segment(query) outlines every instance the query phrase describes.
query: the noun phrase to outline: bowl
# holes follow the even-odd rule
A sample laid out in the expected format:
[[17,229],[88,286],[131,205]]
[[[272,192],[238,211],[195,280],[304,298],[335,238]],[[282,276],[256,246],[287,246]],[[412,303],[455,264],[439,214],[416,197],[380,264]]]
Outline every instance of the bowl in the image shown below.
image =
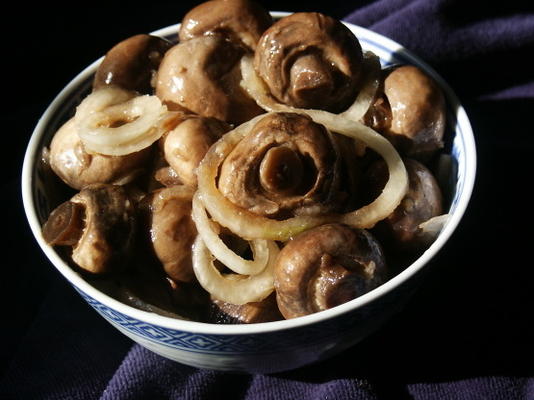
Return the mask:
[[[41,234],[41,226],[47,218],[54,200],[49,177],[39,167],[42,148],[48,144],[58,127],[71,116],[76,106],[90,90],[93,75],[102,59],[95,61],[75,77],[55,98],[39,120],[29,142],[25,156],[22,175],[22,189],[25,212],[35,238],[49,260],[87,302],[104,318],[122,333],[146,348],[166,358],[195,367],[219,370],[255,373],[269,373],[290,370],[328,358],[357,343],[377,329],[394,314],[400,311],[423,280],[423,273],[429,262],[442,248],[458,226],[469,202],[475,179],[476,153],[472,129],[465,111],[450,87],[430,66],[399,44],[385,37],[358,26],[346,23],[360,41],[364,50],[370,50],[380,57],[383,66],[398,63],[416,65],[433,77],[443,89],[447,103],[449,134],[447,147],[450,163],[450,174],[448,184],[450,217],[435,241],[415,262],[381,286],[351,301],[331,309],[295,319],[247,325],[219,325],[178,319],[138,309],[120,302],[92,285],[66,263],[55,250],[44,241]],[[179,25],[174,25],[151,33],[176,42]],[[272,12],[273,18],[280,18],[290,13]]]

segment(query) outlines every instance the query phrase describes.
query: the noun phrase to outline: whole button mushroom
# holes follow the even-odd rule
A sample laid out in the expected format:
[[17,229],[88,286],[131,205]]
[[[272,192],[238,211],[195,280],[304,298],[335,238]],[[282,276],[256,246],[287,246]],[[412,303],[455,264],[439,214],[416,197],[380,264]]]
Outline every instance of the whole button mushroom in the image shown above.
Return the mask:
[[224,122],[211,118],[191,116],[184,121],[162,138],[164,157],[170,166],[176,173],[178,177],[185,185],[196,186],[197,182],[196,169],[211,145],[225,133],[230,130],[230,126]]
[[131,90],[146,94],[152,94],[154,85],[154,77],[165,52],[172,46],[172,43],[160,37],[144,34],[140,34],[131,37],[120,42],[107,52],[102,62],[97,69],[93,83],[93,88],[97,89],[107,85],[114,85],[127,90]]
[[[434,217],[441,215],[443,211],[441,190],[435,178],[429,169],[421,163],[412,159],[405,159],[404,162],[408,173],[409,183],[408,191],[400,204],[390,216],[378,223],[375,230],[377,235],[385,245],[391,245],[398,250],[410,252],[420,250],[428,245],[426,236],[421,232],[420,225]],[[379,193],[384,185],[388,175],[387,168],[384,162],[380,160],[372,164],[366,174],[367,185],[370,189],[372,198]]]
[[155,190],[143,200],[144,211],[148,213],[148,229],[151,246],[154,253],[161,264],[166,275],[174,281],[181,282],[191,282],[196,280],[192,266],[191,248],[197,234],[196,227],[191,218],[191,200],[193,193],[190,189],[179,186]]
[[235,43],[241,44],[253,51],[263,33],[272,23],[272,18],[268,12],[256,2],[248,0],[212,0],[201,4],[190,10],[183,18],[179,33],[179,37],[181,42],[197,37],[216,33],[224,36]]
[[222,164],[219,180],[219,189],[230,201],[256,214],[277,218],[299,215],[314,215],[331,212],[341,206],[348,196],[341,184],[341,162],[336,143],[324,127],[305,115],[293,113],[275,113],[265,117],[253,126],[249,134],[238,143]]
[[433,79],[416,66],[403,65],[390,68],[385,71],[385,78],[383,84],[383,95],[378,98],[366,117],[367,121],[374,119],[374,127],[388,138],[403,156],[419,159],[425,161],[443,146],[443,139],[446,121],[445,101],[441,89]]
[[136,223],[134,206],[123,187],[115,185],[96,184],[86,187],[68,201],[62,204],[52,211],[42,230],[43,237],[48,244],[55,246],[72,246],[71,260],[83,270],[95,274],[101,274],[110,272],[124,267],[134,241]]
[[62,125],[53,138],[50,145],[49,158],[50,167],[66,184],[75,189],[79,190],[88,185],[97,183],[124,184],[131,182],[143,171],[151,155],[150,148],[122,156],[108,156],[95,153],[90,153],[86,151],[78,134],[74,117]]
[[240,86],[241,77],[240,60],[244,52],[242,48],[226,40],[221,35],[211,35],[191,39],[174,46],[166,53],[161,63],[157,74],[156,95],[171,109],[185,109],[202,116],[215,118],[226,122],[240,124],[264,112]]
[[363,54],[359,42],[349,29],[339,21],[322,13],[296,13],[281,19],[272,25],[262,36],[255,52],[254,66],[258,74],[269,88],[270,92],[278,101],[294,107],[320,109],[336,112],[342,111],[354,101],[357,89],[362,73]]
[[371,290],[384,282],[388,275],[382,250],[378,242],[369,232],[339,224],[327,224],[309,230],[297,236],[282,249],[277,258],[274,275],[277,300],[280,311],[286,319],[300,317],[337,306],[353,299]]

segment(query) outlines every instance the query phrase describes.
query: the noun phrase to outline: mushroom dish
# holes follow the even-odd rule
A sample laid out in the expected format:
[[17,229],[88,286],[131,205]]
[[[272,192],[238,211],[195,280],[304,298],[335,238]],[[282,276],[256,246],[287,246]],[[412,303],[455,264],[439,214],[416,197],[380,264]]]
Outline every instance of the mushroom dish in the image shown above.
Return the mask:
[[300,317],[341,305],[376,288],[408,266],[431,244],[447,220],[447,194],[439,177],[446,139],[445,99],[438,84],[426,73],[411,64],[382,67],[376,55],[362,48],[356,36],[342,22],[321,13],[300,12],[273,21],[269,13],[252,0],[210,0],[195,7],[183,18],[176,43],[144,33],[126,39],[110,49],[99,65],[90,90],[43,151],[44,162],[67,190],[42,227],[43,238],[83,277],[112,296],[135,307],[177,317],[212,323],[257,323]]

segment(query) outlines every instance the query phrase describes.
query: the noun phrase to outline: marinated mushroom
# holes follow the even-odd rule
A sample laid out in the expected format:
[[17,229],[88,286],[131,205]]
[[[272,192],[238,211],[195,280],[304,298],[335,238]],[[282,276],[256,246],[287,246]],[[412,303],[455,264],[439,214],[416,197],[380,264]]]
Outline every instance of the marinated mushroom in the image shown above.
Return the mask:
[[[420,229],[421,224],[442,214],[442,194],[439,186],[431,171],[421,163],[412,159],[405,159],[404,162],[408,173],[409,183],[408,191],[401,203],[390,216],[378,223],[375,230],[377,235],[385,245],[392,245],[397,249],[411,252],[422,248],[428,245],[426,237]],[[374,197],[382,188],[387,178],[387,170],[385,164],[380,160],[371,165],[366,174],[367,186]]]
[[[129,305],[158,314],[215,323],[256,323],[303,316],[345,303],[384,283],[417,250],[425,249],[442,227],[442,199],[437,184],[426,167],[408,158],[404,163],[398,153],[425,160],[443,146],[445,116],[444,97],[435,81],[413,66],[396,66],[382,71],[379,58],[371,52],[364,53],[356,37],[340,22],[320,13],[296,13],[273,24],[270,15],[252,0],[210,0],[192,9],[182,20],[178,45],[150,35],[135,35],[109,50],[94,77],[93,90],[77,107],[76,121],[70,120],[56,133],[48,156],[55,173],[80,193],[54,210],[43,227],[43,237],[51,245],[67,249],[62,253],[81,269],[96,274],[112,272],[128,264],[128,270],[105,279],[84,275],[91,284]],[[379,156],[383,160],[372,167],[366,181],[362,176],[362,167]],[[148,166],[147,182],[135,179]],[[386,267],[382,245],[392,258]],[[361,202],[362,193],[369,195],[369,202]],[[134,238],[136,226],[144,230]]]
[[291,113],[275,113],[263,118],[252,128],[250,132],[233,150],[223,162],[219,178],[219,189],[224,196],[234,203],[259,215],[284,218],[293,215],[311,215],[333,211],[348,197],[340,186],[340,161],[335,141],[325,128],[304,115]]
[[190,10],[183,18],[179,33],[179,37],[181,42],[197,37],[212,34],[220,34],[235,43],[241,44],[253,51],[255,48],[262,34],[272,23],[272,18],[268,12],[256,2],[248,0],[212,0],[201,4]]
[[43,237],[49,245],[72,246],[71,260],[83,270],[95,274],[103,274],[124,266],[133,244],[135,235],[135,210],[132,202],[122,186],[101,184],[94,184],[86,187],[52,212],[43,227]]
[[445,102],[442,91],[433,79],[416,66],[402,65],[385,70],[385,76],[383,84],[383,93],[377,99],[364,118],[367,124],[373,127],[386,136],[402,155],[417,159],[426,160],[442,147],[445,127]]
[[371,290],[381,284],[388,276],[382,248],[374,237],[366,230],[356,229],[340,224],[327,224],[306,231],[287,243],[278,256],[274,273],[277,302],[281,313],[286,319],[299,317],[331,308],[351,300]]
[[109,85],[117,86],[127,90],[131,90],[147,94],[152,94],[154,86],[154,77],[165,52],[172,46],[172,43],[160,37],[144,34],[138,34],[120,42],[108,51],[96,72],[93,83],[93,88],[96,89]]
[[221,35],[210,35],[191,39],[176,45],[167,51],[161,63],[157,74],[156,95],[171,109],[185,109],[202,116],[215,118],[224,121],[238,124],[248,120],[257,115],[264,113],[262,109],[256,104],[240,86],[241,74],[239,61],[244,53],[242,48],[226,40]]
[[231,128],[229,125],[213,118],[191,116],[179,124],[162,139],[164,157],[170,166],[184,184],[192,186],[197,186],[196,168],[212,144]]
[[257,72],[277,100],[288,105],[300,108],[322,109],[334,112],[342,111],[354,101],[362,72],[363,53],[358,40],[348,28],[339,21],[319,13],[296,13],[281,19],[272,25],[262,36],[255,52],[254,66]]
[[210,313],[208,317],[210,322],[224,324],[244,324],[269,322],[283,319],[276,302],[276,295],[273,293],[261,301],[248,303],[241,305],[236,305],[212,298]]
[[191,218],[191,199],[193,192],[188,188],[181,186],[157,189],[145,198],[141,206],[144,212],[148,214],[146,231],[149,233],[150,247],[161,264],[166,275],[176,282],[191,282],[195,280],[191,258],[191,247],[197,233],[195,225]]
[[50,167],[66,184],[75,189],[79,190],[88,185],[96,183],[125,184],[132,181],[143,171],[152,151],[148,148],[122,156],[108,156],[96,153],[87,152],[78,134],[74,118],[72,118],[61,126],[54,136],[50,145],[49,158]]

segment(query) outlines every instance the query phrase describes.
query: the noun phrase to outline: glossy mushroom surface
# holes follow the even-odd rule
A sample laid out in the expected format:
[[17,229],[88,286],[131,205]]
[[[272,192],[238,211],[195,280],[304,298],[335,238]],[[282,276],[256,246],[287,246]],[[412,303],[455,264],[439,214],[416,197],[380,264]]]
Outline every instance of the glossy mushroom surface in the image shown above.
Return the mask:
[[164,54],[172,45],[172,43],[162,38],[156,36],[144,34],[138,34],[120,42],[107,52],[102,62],[99,66],[96,72],[93,83],[93,88],[96,89],[110,85],[118,86],[124,89],[146,94],[152,94],[154,86],[154,78]]
[[384,71],[383,91],[369,111],[365,118],[368,124],[378,130],[387,137],[403,156],[419,159],[424,161],[429,159],[436,151],[443,147],[443,139],[445,128],[445,102],[442,91],[434,80],[420,69],[410,65],[394,66]]
[[181,181],[187,185],[196,186],[197,182],[196,169],[204,156],[212,144],[231,128],[229,125],[213,118],[190,116],[180,123],[163,138],[161,140],[163,143],[163,153],[165,159]]
[[291,113],[276,113],[264,118],[255,125],[250,132],[233,150],[222,164],[219,180],[219,189],[230,201],[259,215],[284,218],[293,215],[308,215],[328,212],[333,210],[346,198],[346,194],[340,186],[340,161],[335,141],[323,126],[315,123],[307,116]]
[[275,286],[278,305],[281,313],[286,319],[299,317],[331,308],[351,300],[375,288],[387,278],[387,271],[383,252],[380,245],[372,235],[365,230],[354,229],[340,224],[327,224],[306,231],[287,243],[278,256],[275,267]]
[[222,35],[234,43],[241,44],[245,47],[253,51],[263,33],[272,23],[272,18],[268,12],[260,5],[256,2],[249,0],[213,0],[201,4],[195,7],[186,14],[183,18],[179,33],[179,37],[181,42],[197,37],[214,34]]
[[226,40],[221,35],[210,35],[191,39],[173,46],[165,55],[161,63],[157,74],[156,95],[172,109],[176,107],[190,111],[204,117],[211,117],[230,123],[242,123],[264,112],[261,108],[256,104],[240,86],[241,77],[240,60],[244,52],[242,48]]
[[320,13],[296,13],[281,19],[271,26],[262,36],[256,49],[254,63],[256,71],[268,87],[271,93],[278,101],[294,107],[320,109],[338,112],[348,107],[354,100],[361,75],[363,55],[359,42],[352,32],[339,21]]
[[159,261],[166,275],[174,281],[181,282],[189,282],[196,281],[192,266],[191,253],[191,247],[197,234],[195,225],[191,218],[191,202],[192,192],[182,187],[177,186],[155,190],[143,200],[140,207],[143,214],[142,220],[146,223],[145,230],[148,234],[151,249]]

